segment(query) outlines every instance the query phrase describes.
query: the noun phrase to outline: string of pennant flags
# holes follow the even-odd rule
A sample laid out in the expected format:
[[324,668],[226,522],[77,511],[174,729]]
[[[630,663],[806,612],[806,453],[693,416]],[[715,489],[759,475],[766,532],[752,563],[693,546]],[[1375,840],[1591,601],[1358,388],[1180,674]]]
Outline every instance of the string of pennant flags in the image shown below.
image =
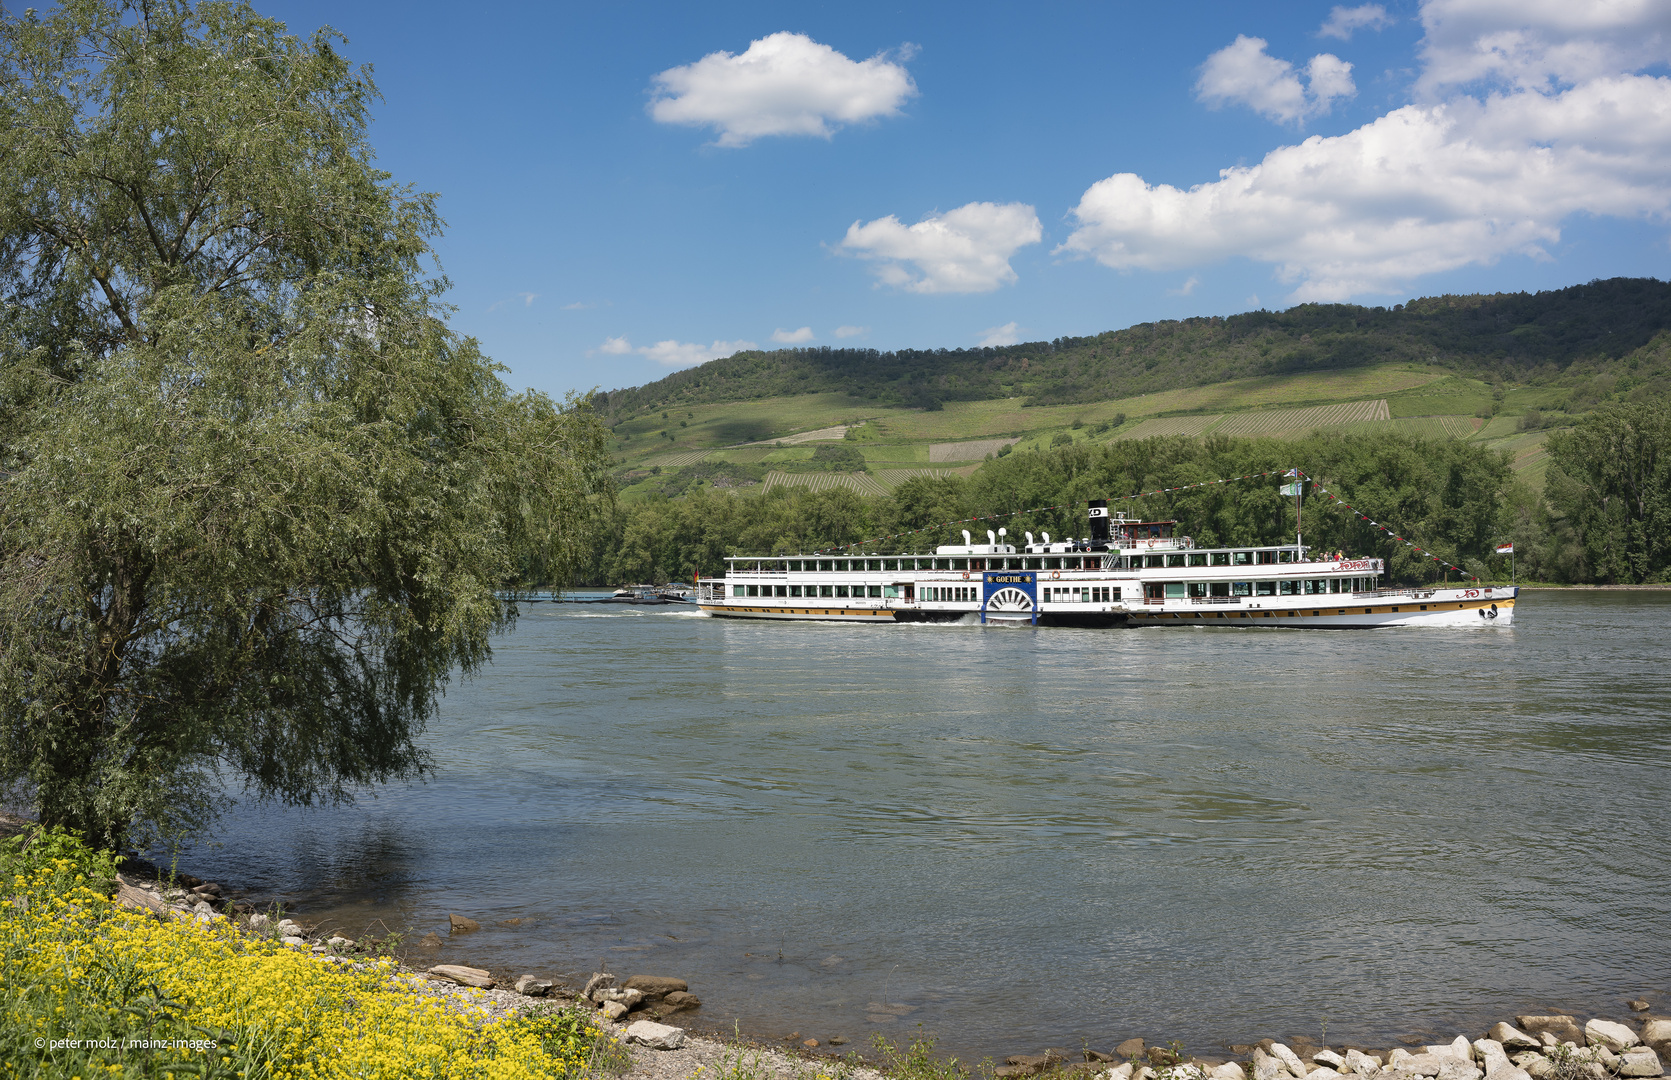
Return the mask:
[[[1365,515],[1325,488],[1321,483],[1296,467],[1279,473],[1268,471],[1163,488],[1114,497],[1111,502],[1127,501],[1164,494],[1175,493],[1273,476],[1296,479],[1296,485],[1284,485],[1283,494],[1296,494],[1299,483],[1310,483],[1314,491],[1349,511],[1361,520],[1421,555],[1472,580],[1479,581],[1477,577],[1394,532],[1389,528]],[[947,521],[940,524],[869,539],[835,547],[833,551],[844,551],[911,536],[939,531],[950,527],[996,521],[1015,516],[1076,508],[1066,503],[1035,508]]]

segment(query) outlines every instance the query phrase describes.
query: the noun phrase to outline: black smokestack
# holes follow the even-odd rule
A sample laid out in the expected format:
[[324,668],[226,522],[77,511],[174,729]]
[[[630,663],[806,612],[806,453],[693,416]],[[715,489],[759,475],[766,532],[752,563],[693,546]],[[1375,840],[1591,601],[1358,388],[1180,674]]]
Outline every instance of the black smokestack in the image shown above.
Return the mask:
[[1096,551],[1108,550],[1110,532],[1107,500],[1102,499],[1089,500],[1089,517],[1091,550]]

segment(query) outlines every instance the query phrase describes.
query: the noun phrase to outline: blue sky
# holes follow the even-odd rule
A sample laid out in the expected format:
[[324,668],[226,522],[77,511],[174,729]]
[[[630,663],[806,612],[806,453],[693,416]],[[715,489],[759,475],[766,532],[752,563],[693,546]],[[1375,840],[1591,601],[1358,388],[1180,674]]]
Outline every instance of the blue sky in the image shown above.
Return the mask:
[[1411,0],[1380,3],[725,4],[257,4],[299,33],[329,24],[348,36],[347,55],[372,65],[384,97],[371,135],[381,163],[401,181],[439,193],[448,231],[438,245],[460,331],[477,337],[515,384],[552,392],[637,385],[747,342],[941,348],[1088,334],[1150,320],[1288,306],[1309,299],[1388,304],[1430,293],[1535,290],[1616,275],[1671,276],[1671,5],[1653,0]]

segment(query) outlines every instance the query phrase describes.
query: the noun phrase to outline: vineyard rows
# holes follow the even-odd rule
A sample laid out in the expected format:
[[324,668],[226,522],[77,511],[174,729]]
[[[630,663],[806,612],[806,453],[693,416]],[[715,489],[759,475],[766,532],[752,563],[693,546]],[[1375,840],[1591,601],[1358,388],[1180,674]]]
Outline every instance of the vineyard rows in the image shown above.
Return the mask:
[[1391,418],[1387,400],[1378,400],[1286,409],[1277,409],[1231,414],[1211,430],[1215,434],[1249,436],[1304,435],[1315,429],[1349,424],[1387,420]]
[[864,496],[886,496],[889,490],[868,473],[789,473],[773,471],[766,474],[762,491],[768,491],[777,486],[804,487],[813,492],[847,487]]

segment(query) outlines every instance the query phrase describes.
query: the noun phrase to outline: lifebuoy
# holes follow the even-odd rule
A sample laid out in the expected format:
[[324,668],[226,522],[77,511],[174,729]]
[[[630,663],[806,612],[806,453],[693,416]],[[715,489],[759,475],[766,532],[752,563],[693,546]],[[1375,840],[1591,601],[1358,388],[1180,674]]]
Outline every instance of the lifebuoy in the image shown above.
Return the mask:
[[962,573],[962,579],[967,581],[970,577],[970,572],[966,571]]
[[1147,542],[1147,547],[1151,549],[1155,548],[1159,541],[1156,539],[1149,539]]
[[1050,580],[1058,580],[1062,577],[1060,571],[1053,571],[1050,576]]

